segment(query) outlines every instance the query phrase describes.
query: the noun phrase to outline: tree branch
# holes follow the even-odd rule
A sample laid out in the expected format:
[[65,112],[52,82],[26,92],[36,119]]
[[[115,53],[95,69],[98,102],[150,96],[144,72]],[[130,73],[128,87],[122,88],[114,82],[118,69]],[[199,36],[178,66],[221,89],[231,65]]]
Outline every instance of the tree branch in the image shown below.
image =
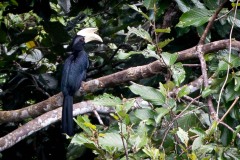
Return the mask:
[[[130,81],[135,81],[144,78],[150,77],[157,74],[162,72],[166,68],[158,60],[149,64],[141,66],[131,68],[106,76],[83,83],[82,88],[83,92],[93,92],[100,89],[113,86]],[[0,123],[13,122],[21,121],[21,120],[32,117],[33,118],[38,116],[44,113],[52,110],[62,106],[62,100],[63,102],[62,94],[58,93],[44,101],[38,103],[18,110],[8,111],[0,111]],[[209,43],[202,46],[202,52],[205,53],[212,52],[228,48],[230,43],[229,40],[220,40],[213,42]],[[182,61],[197,58],[196,47],[191,47],[193,48],[188,49],[178,52],[178,57],[177,61]],[[240,41],[233,40],[232,45],[233,49],[240,51]]]
[[[36,132],[43,128],[47,127],[47,126],[60,120],[62,115],[62,108],[58,108],[56,109],[48,112],[32,120],[8,134],[3,137],[0,138],[0,152],[6,149],[11,147],[20,141],[31,135]],[[92,103],[92,101],[86,101],[78,103],[77,103],[73,105],[73,116],[75,116],[96,111],[103,114],[116,112],[114,111],[116,110],[112,107],[98,106]],[[132,109],[137,108],[139,108],[139,104],[143,103],[144,105],[148,104],[149,103],[145,101],[140,98],[137,98]]]

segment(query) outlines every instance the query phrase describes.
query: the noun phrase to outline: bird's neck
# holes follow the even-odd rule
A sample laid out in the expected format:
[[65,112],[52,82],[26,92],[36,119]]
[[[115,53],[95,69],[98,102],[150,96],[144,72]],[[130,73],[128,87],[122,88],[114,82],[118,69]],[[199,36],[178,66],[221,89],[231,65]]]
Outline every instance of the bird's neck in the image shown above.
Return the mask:
[[76,58],[80,56],[84,53],[84,50],[74,50],[72,53],[72,55]]

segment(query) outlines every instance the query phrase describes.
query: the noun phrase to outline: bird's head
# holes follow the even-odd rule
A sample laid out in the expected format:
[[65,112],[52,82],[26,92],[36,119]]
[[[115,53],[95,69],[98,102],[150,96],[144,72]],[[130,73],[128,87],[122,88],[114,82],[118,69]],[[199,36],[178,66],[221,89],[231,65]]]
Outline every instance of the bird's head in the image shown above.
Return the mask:
[[74,38],[72,42],[72,46],[71,44],[73,50],[82,50],[83,48],[84,43],[87,43],[91,41],[98,41],[103,42],[102,38],[94,32],[97,32],[98,29],[96,28],[86,28],[81,30],[80,30]]

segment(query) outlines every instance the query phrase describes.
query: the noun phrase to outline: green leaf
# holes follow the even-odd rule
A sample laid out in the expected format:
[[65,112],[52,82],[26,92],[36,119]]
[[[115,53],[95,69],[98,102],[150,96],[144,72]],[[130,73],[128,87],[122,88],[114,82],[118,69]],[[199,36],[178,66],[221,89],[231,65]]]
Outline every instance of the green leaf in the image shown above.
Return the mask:
[[166,39],[165,40],[160,42],[157,44],[159,48],[163,48],[167,45],[174,40],[174,38],[168,39],[170,38]]
[[235,76],[234,79],[234,91],[239,91],[240,87],[240,77]]
[[185,131],[179,127],[178,128],[177,135],[180,139],[182,143],[184,143],[186,147],[188,147],[188,143],[189,139],[188,132]]
[[239,96],[239,91],[235,91],[234,89],[235,87],[234,82],[232,82],[228,84],[225,90],[224,94],[224,98],[225,98],[227,102],[234,100],[235,98]]
[[128,32],[126,37],[126,41],[131,34],[135,34],[135,35],[144,39],[151,43],[152,43],[152,39],[149,33],[142,28],[128,27]]
[[171,66],[171,70],[172,70],[174,82],[175,82],[176,86],[180,86],[180,85],[185,79],[186,74],[184,69],[182,63],[179,62]]
[[115,97],[112,95],[105,93],[102,95],[98,96],[94,98],[93,103],[97,105],[109,106],[111,107],[116,106],[122,104],[122,102],[120,98],[116,97]]
[[192,91],[190,89],[187,85],[183,85],[185,86],[181,87],[180,91],[178,91],[177,96],[179,98],[183,97],[183,96],[187,95]]
[[198,137],[193,141],[192,146],[192,150],[194,151],[200,148],[203,144],[203,138],[202,137]]
[[196,134],[201,137],[204,137],[206,135],[204,131],[205,130],[203,130],[200,128],[194,127],[189,130],[189,131]]
[[162,108],[156,108],[157,116],[156,114],[154,118],[155,118],[156,125],[157,124],[161,124],[161,121],[164,116],[170,112],[170,109],[161,107]]
[[173,54],[167,52],[163,52],[161,55],[163,59],[167,66],[168,65],[169,66],[174,64],[176,61],[178,57],[178,54],[175,53]]
[[130,134],[130,140],[129,138],[131,145],[132,143],[132,148],[135,148],[136,152],[137,151],[146,145],[147,145],[148,141],[148,139],[147,135],[143,136],[135,135],[131,136]]
[[204,24],[209,21],[209,19],[212,15],[215,12],[206,9],[202,9],[194,8],[196,9],[191,9],[191,10],[184,13],[182,15],[179,20],[180,20],[178,24],[177,23],[177,27],[183,27],[181,28],[192,26],[198,27]]
[[202,91],[202,97],[205,98],[211,94],[214,92],[212,91],[214,90],[210,89],[210,87],[206,88]]
[[122,50],[119,50],[117,56],[117,57],[119,60],[123,60],[127,59],[131,56],[137,54],[142,54],[142,51],[131,51],[127,53]]
[[143,5],[148,9],[153,9],[156,2],[156,0],[144,0]]
[[190,10],[190,7],[187,2],[186,4],[185,1],[181,0],[176,0],[176,4],[177,3],[180,10],[185,13],[186,12]]
[[147,20],[151,20],[150,19],[145,13],[144,14],[140,8],[136,8],[138,7],[134,5],[129,5],[129,7],[133,9],[139,13],[143,15],[143,18],[144,16]]
[[139,109],[134,112],[136,117],[137,117],[142,120],[146,120],[154,117],[154,112],[150,109]]
[[170,33],[171,31],[170,27],[166,27],[168,28],[159,29],[155,29],[155,32],[158,33]]
[[75,121],[81,129],[85,130],[83,131],[87,133],[87,135],[92,136],[93,135],[92,131],[89,127],[84,124],[86,123],[90,123],[90,122],[89,118],[85,115],[83,116],[78,116],[77,119],[74,119]]
[[[102,148],[107,149],[111,149],[112,151],[116,149],[119,150],[123,149],[123,142],[120,135],[117,133],[107,133],[102,137],[100,137],[98,138],[99,144]],[[126,142],[124,139],[124,143],[126,144]]]
[[134,83],[129,87],[131,91],[135,94],[140,95],[144,100],[148,101],[154,105],[163,105],[165,102],[165,98],[163,94],[158,90],[151,87],[149,87],[141,85]]

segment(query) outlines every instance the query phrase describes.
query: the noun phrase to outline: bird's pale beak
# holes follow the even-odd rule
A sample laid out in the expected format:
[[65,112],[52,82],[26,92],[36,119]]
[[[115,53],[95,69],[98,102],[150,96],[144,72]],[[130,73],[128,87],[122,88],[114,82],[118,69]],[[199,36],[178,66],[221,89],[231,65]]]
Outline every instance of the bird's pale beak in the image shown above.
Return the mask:
[[98,41],[103,42],[102,38],[98,35],[94,32],[96,32],[99,30],[96,28],[86,28],[81,30],[76,34],[84,37],[85,37],[85,43],[87,43],[91,41]]

